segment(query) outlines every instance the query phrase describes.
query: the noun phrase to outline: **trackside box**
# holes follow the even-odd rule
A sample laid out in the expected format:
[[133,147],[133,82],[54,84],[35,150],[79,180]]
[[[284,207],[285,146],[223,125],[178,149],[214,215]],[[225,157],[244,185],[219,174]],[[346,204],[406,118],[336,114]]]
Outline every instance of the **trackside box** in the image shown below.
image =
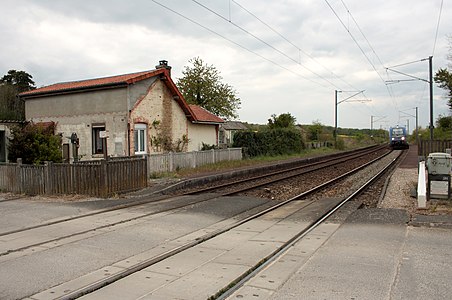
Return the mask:
[[428,173],[433,175],[442,174],[450,174],[451,170],[451,162],[452,158],[450,154],[444,153],[430,153],[427,160],[427,165]]

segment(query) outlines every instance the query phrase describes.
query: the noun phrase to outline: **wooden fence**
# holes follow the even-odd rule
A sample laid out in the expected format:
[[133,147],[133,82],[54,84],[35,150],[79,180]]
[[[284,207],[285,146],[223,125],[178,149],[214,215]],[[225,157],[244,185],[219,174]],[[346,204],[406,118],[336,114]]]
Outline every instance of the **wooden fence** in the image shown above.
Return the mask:
[[148,174],[147,161],[147,157],[134,157],[125,159],[82,162],[71,164],[60,164],[48,163],[44,165],[25,165],[20,163],[16,164],[0,164],[0,189],[3,191],[33,195],[79,194],[100,197],[107,197],[117,193],[126,192],[140,189],[146,187]]
[[170,172],[184,168],[195,168],[195,167],[218,162],[223,161],[238,160],[242,159],[242,148],[229,148],[226,149],[186,152],[178,152],[174,153],[172,152],[160,154],[153,154],[149,155],[149,173],[159,173]]
[[446,153],[446,149],[451,149],[452,147],[452,140],[420,140],[418,146],[418,156],[429,157],[427,156],[431,153],[440,152]]

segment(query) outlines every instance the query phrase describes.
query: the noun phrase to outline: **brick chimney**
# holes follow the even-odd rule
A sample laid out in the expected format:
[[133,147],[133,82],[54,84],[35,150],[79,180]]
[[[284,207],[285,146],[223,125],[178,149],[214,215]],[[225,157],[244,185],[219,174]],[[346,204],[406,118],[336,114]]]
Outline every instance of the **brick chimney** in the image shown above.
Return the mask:
[[171,69],[172,67],[168,65],[168,61],[166,60],[160,60],[159,63],[159,65],[155,66],[156,69],[160,69],[164,68],[167,69],[170,76],[171,78]]

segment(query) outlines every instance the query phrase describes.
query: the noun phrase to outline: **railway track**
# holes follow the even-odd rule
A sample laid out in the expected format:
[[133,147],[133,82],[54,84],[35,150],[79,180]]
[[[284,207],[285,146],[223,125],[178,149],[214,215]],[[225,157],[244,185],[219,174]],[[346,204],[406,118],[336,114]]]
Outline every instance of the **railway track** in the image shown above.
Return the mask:
[[[320,169],[325,166],[338,164],[340,162],[348,161],[355,158],[365,156],[376,151],[382,150],[386,147],[378,146],[358,150],[350,153],[340,154],[331,158],[323,159],[312,163],[308,162],[294,168],[284,168],[275,172],[268,172],[257,176],[241,178],[237,180],[229,180],[225,183],[216,184],[208,187],[200,188],[194,190],[189,188],[187,189],[180,189],[174,192],[169,192],[166,196],[158,195],[154,195],[154,197],[144,197],[144,199],[139,199],[130,203],[117,205],[104,209],[100,209],[95,211],[74,216],[70,216],[44,222],[38,224],[4,232],[0,232],[0,237],[3,236],[26,231],[79,219],[125,209],[162,201],[173,198],[174,195],[181,195],[179,196],[198,194],[216,191],[218,194],[221,189],[230,188],[239,184],[248,184],[248,187],[241,189],[229,190],[221,195],[230,195],[239,193],[252,188],[254,186],[249,184],[250,181],[267,180],[267,183],[257,183],[254,187],[279,181],[278,179],[268,179],[268,178],[295,171],[299,173],[299,175]],[[5,202],[24,199],[21,195],[10,199],[1,200]],[[183,206],[174,207],[174,209],[185,207]],[[315,168],[310,171],[309,168]],[[191,203],[187,205],[192,205],[195,203]]]
[[[319,201],[313,200],[317,197],[312,195],[316,192],[342,180],[345,178],[362,171],[366,167],[360,167],[345,174],[340,178],[330,180],[322,185],[304,192],[292,198],[282,202],[276,203],[270,208],[241,220],[237,220],[233,218],[226,220],[219,226],[213,226],[203,231],[208,231],[208,234],[188,235],[184,243],[179,242],[177,247],[167,248],[157,255],[149,253],[147,258],[132,257],[125,261],[121,261],[103,269],[109,269],[108,275],[103,274],[101,279],[98,278],[89,284],[80,284],[89,278],[96,278],[96,275],[90,274],[83,278],[60,285],[31,297],[30,299],[73,299],[85,294],[93,292],[106,285],[113,284],[108,288],[112,288],[121,283],[116,283],[119,279],[126,278],[120,281],[120,282],[127,281],[130,276],[134,277],[141,272],[147,272],[142,270],[158,266],[168,260],[175,259],[178,255],[182,255],[190,250],[220,238],[226,234],[250,224],[266,220],[272,215],[282,216],[281,214],[288,216],[295,214],[300,211],[302,215],[306,212],[312,213],[312,211],[329,211],[338,206],[341,201],[334,200],[324,201],[321,206]],[[264,256],[263,261],[270,261],[270,254],[273,256],[283,248],[281,241],[277,241],[277,249],[273,249],[269,255]],[[320,220],[312,220],[307,228],[305,223],[302,229],[297,228],[298,232],[307,232],[308,228]],[[258,268],[255,263],[252,268],[247,270],[246,274]],[[243,274],[233,279],[233,281],[242,280]],[[95,293],[85,296],[86,298],[97,297]],[[380,158],[367,165],[377,164]],[[288,214],[288,206],[295,210]],[[118,265],[123,266],[115,272],[109,270],[119,268]],[[298,199],[302,198],[311,197],[308,199],[300,200]],[[305,215],[306,219],[312,217]],[[293,232],[292,228],[287,231]],[[354,175],[360,177],[364,175]],[[223,287],[217,290],[223,290]],[[292,236],[289,240],[293,240]],[[279,224],[279,221],[274,224]]]
[[[376,156],[387,153],[385,147],[376,147],[359,151],[341,156],[292,168],[281,170],[243,179],[190,191],[184,192],[179,196],[191,195],[216,191],[216,194],[196,198],[191,201],[183,201],[180,204],[176,201],[164,209],[160,209],[147,213],[133,213],[131,216],[127,214],[123,214],[119,219],[115,217],[116,211],[133,208],[137,210],[151,203],[170,201],[170,195],[157,200],[143,201],[114,207],[93,212],[86,214],[64,218],[16,230],[0,233],[0,238],[9,239],[15,239],[14,235],[22,234],[27,231],[29,236],[40,237],[40,240],[26,238],[15,241],[14,248],[10,248],[9,245],[0,246],[0,262],[2,257],[14,253],[45,245],[46,247],[59,246],[66,240],[70,242],[78,238],[82,239],[103,229],[113,230],[115,226],[118,226],[157,214],[178,210],[217,198],[218,194],[222,196],[228,196],[241,193],[264,186],[281,182],[281,181],[303,175],[310,174],[328,167],[332,167],[342,164],[348,164],[349,169],[363,163],[355,161],[359,158],[369,159],[372,155]],[[72,227],[76,229],[72,230],[63,230],[62,235],[49,238],[45,238],[45,232],[49,230],[57,231],[61,227]],[[94,220],[100,217],[112,219],[112,215],[115,220],[106,222],[100,225]],[[349,164],[351,160],[355,164]],[[87,224],[82,226],[80,223]],[[30,240],[35,242],[30,243]]]

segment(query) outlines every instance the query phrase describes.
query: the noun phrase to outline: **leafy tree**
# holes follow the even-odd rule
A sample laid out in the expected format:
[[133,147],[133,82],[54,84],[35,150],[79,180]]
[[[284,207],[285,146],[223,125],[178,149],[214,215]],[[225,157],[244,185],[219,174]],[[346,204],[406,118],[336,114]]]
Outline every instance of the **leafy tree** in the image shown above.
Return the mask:
[[440,115],[437,120],[436,122],[436,126],[445,130],[452,130],[452,116],[444,116]]
[[8,146],[8,160],[15,162],[18,158],[22,158],[23,163],[28,164],[39,164],[45,161],[62,162],[61,145],[61,137],[55,134],[54,136],[55,124],[48,126],[41,126],[31,123],[21,127],[18,126],[12,130],[12,137],[10,138],[10,142]]
[[443,69],[439,69],[436,73],[434,77],[434,81],[438,84],[439,87],[444,89],[448,91],[448,105],[450,110],[452,110],[452,73],[450,72],[445,68]]
[[296,118],[294,117],[289,113],[285,113],[278,116],[277,117],[274,113],[271,117],[271,119],[268,119],[268,125],[270,129],[281,128],[294,128],[295,126]]
[[[449,63],[449,69],[447,68],[441,68],[435,73],[434,80],[438,85],[439,87],[444,89],[448,91],[448,105],[450,110],[452,110],[452,74],[449,70],[451,66]],[[452,36],[450,36],[449,39],[449,51],[448,60],[452,62]]]
[[323,126],[320,121],[313,121],[312,125],[309,125],[308,128],[308,139],[312,141],[320,141],[321,139],[321,135],[323,131]]
[[182,71],[183,77],[178,79],[176,84],[187,102],[191,104],[199,105],[212,113],[225,119],[233,119],[238,117],[237,111],[240,107],[241,102],[232,86],[222,82],[222,78],[219,71],[212,65],[208,65],[203,62],[201,58],[197,57],[188,61],[192,64],[192,67],[185,66],[184,70]]
[[32,79],[31,75],[24,71],[9,70],[8,73],[1,78],[0,81],[1,84],[9,84],[17,87],[17,91],[20,93],[22,92],[31,90],[36,88],[35,83]]
[[25,119],[25,113],[24,104],[21,100],[17,98],[17,94],[26,91],[30,90],[35,89],[34,82],[31,75],[23,71],[9,70],[7,74],[0,78],[0,119],[22,120]]

